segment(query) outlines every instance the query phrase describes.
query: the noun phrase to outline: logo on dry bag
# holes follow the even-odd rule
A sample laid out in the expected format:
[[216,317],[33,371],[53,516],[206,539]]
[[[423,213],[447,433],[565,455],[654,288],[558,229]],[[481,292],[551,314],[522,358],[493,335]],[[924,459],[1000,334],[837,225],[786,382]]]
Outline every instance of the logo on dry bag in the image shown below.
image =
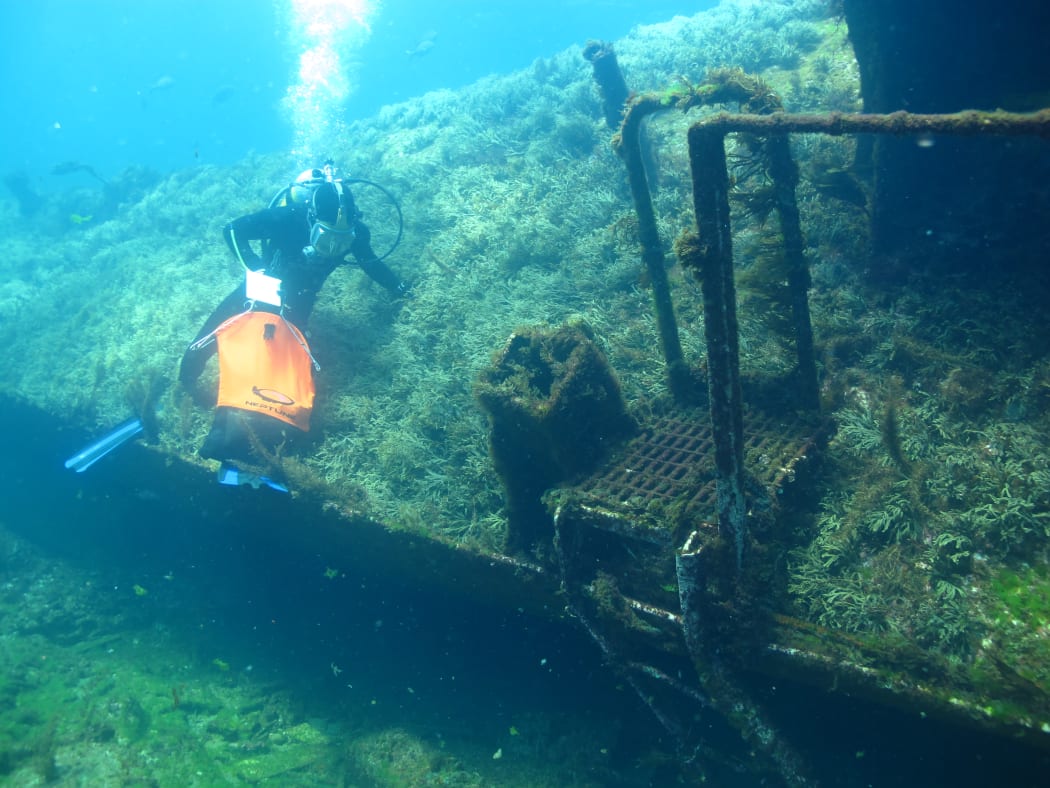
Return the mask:
[[265,312],[249,311],[229,320],[216,330],[219,360],[219,390],[216,405],[257,412],[285,422],[307,432],[314,399],[313,370],[306,340],[294,326]]
[[256,396],[265,401],[277,404],[288,406],[295,404],[295,400],[289,396],[273,389],[262,389],[256,386],[252,386],[252,391]]

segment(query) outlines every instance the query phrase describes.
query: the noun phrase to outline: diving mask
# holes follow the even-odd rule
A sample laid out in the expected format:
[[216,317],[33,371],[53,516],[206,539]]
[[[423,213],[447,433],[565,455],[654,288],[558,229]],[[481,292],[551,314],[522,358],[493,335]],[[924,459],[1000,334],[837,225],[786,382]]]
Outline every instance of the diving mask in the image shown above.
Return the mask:
[[355,237],[355,227],[357,213],[351,193],[338,181],[331,181],[323,184],[315,191],[312,202],[310,237],[310,248],[316,254],[325,257],[343,257],[349,252]]
[[316,254],[325,257],[342,257],[349,253],[356,235],[355,231],[352,225],[342,230],[318,221],[311,226],[310,237],[310,245]]

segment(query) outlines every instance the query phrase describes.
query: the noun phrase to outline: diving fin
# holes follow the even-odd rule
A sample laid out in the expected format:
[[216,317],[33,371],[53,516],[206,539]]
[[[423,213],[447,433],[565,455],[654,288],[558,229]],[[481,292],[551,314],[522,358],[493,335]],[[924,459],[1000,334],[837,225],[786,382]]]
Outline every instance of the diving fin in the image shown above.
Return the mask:
[[111,452],[142,433],[144,429],[142,420],[138,418],[132,418],[118,426],[101,438],[93,442],[65,462],[65,468],[72,468],[79,473],[83,472],[100,459]]
[[266,476],[259,475],[244,471],[231,464],[224,462],[219,466],[218,479],[220,484],[232,486],[248,485],[255,489],[265,486],[280,492],[288,493],[289,489],[282,484]]

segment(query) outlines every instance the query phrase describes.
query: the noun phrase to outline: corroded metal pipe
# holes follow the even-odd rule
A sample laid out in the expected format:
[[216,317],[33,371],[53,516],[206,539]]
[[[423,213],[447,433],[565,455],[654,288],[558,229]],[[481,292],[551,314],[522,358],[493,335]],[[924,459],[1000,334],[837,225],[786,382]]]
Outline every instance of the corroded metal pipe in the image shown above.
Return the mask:
[[710,611],[718,607],[717,600],[710,599],[705,587],[704,547],[698,533],[694,532],[676,555],[676,570],[682,614],[683,633],[705,700],[724,716],[750,746],[767,758],[787,785],[800,788],[812,784],[802,758],[784,738],[747,691],[729,672],[718,657],[720,646],[717,630],[707,620]]
[[722,113],[700,120],[694,126],[720,130],[724,133],[745,132],[760,134],[787,133],[820,133],[834,135],[873,133],[896,135],[938,134],[968,136],[1034,136],[1050,138],[1050,108],[1033,113],[989,112],[971,110],[949,114],[915,114],[902,111],[886,114],[855,114],[836,112],[817,114],[797,114],[777,113],[766,115]]
[[794,328],[797,362],[797,381],[802,406],[814,411],[819,410],[820,402],[808,293],[811,282],[808,263],[805,256],[805,243],[802,231],[796,193],[799,176],[798,169],[791,152],[789,138],[785,135],[771,135],[766,144],[769,173],[773,186],[788,270],[788,287]]
[[644,100],[632,104],[625,115],[620,134],[614,139],[614,146],[625,162],[639,226],[639,237],[642,249],[642,258],[650,279],[661,344],[667,368],[669,387],[677,402],[686,402],[693,398],[691,378],[683,356],[665,265],[665,259],[657,228],[649,185],[642,158],[641,137],[642,122],[652,112],[665,108],[657,100]]
[[743,406],[739,368],[739,345],[728,193],[729,185],[724,143],[724,132],[719,128],[709,129],[698,124],[691,128],[689,134],[689,151],[692,174],[694,207],[699,235],[698,243],[691,248],[696,260],[682,261],[699,271],[704,304],[704,321],[708,358],[708,380],[716,465],[718,475],[716,492],[719,532],[735,545],[738,570],[742,564],[747,538],[743,422]]
[[610,129],[617,129],[621,122],[629,92],[612,44],[598,40],[590,40],[584,47],[583,56],[592,66],[594,79],[601,95],[603,114]]

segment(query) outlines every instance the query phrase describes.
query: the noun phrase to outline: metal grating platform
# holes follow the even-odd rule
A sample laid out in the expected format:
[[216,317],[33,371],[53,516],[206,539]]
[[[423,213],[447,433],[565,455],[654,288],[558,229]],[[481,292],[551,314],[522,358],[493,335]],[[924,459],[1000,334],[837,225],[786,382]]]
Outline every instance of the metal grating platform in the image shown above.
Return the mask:
[[[573,488],[605,507],[645,510],[652,503],[676,503],[702,507],[713,507],[715,494],[714,446],[708,411],[698,410],[656,418],[641,431],[613,461]],[[794,478],[794,468],[812,447],[819,431],[811,422],[750,412],[745,415],[745,465],[770,490]]]

